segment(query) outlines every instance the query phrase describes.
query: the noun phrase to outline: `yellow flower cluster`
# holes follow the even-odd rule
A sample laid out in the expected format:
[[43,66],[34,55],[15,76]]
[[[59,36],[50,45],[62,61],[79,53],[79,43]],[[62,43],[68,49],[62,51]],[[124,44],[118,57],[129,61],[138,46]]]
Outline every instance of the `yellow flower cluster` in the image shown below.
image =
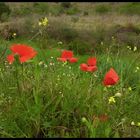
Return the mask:
[[132,126],[136,126],[140,127],[140,122],[135,123],[133,120],[131,123]]
[[109,104],[114,103],[116,103],[114,96],[109,97],[109,101],[108,99],[109,103]]
[[45,18],[43,18],[39,21],[38,25],[39,23],[39,26],[47,26],[48,24],[48,20],[45,16]]

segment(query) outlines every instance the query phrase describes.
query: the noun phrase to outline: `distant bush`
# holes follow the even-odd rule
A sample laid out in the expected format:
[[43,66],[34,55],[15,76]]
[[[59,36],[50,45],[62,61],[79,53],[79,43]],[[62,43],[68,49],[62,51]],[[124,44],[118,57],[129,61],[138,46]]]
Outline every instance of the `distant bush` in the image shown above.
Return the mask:
[[95,12],[99,14],[105,14],[109,12],[111,12],[111,10],[112,10],[110,5],[102,4],[98,5],[95,7]]
[[48,3],[43,3],[37,2],[36,3],[35,2],[33,6],[33,10],[35,13],[42,14],[48,14],[49,12],[49,8]]
[[28,15],[32,13],[32,10],[28,7],[23,7],[25,6],[21,7],[22,8],[18,9],[17,8],[12,11],[11,16],[14,17],[22,17]]
[[140,3],[138,2],[132,2],[130,3],[126,3],[120,6],[118,10],[120,14],[126,14],[131,15],[135,14],[140,15]]
[[0,21],[2,22],[6,20],[11,12],[11,11],[9,7],[9,6],[4,3],[1,2],[0,5]]
[[79,13],[80,11],[77,7],[73,7],[71,8],[70,8],[66,10],[66,14],[70,15],[74,15]]
[[69,2],[62,2],[61,5],[63,8],[68,8],[72,7],[72,4]]

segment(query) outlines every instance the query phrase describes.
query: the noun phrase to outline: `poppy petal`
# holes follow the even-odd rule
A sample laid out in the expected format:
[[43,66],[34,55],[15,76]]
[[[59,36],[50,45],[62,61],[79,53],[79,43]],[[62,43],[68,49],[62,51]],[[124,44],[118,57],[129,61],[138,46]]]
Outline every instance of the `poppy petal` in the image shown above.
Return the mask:
[[61,58],[72,58],[73,56],[73,52],[68,50],[64,50],[61,55]]
[[83,71],[87,71],[88,66],[86,65],[88,64],[84,64],[84,63],[80,65],[80,69]]
[[78,61],[78,59],[76,58],[70,58],[68,59],[70,63],[74,63]]
[[11,64],[13,63],[15,59],[13,54],[11,54],[7,56],[7,59],[10,65]]
[[92,57],[87,60],[87,64],[90,66],[96,66],[96,61],[97,61],[95,57]]
[[37,53],[38,52],[35,52],[31,53],[31,54],[19,57],[19,61],[22,63],[23,63],[29,60],[34,57]]
[[68,60],[65,58],[57,58],[57,60],[62,62],[66,62]]
[[88,66],[87,69],[88,72],[93,72],[97,70],[97,66]]
[[106,74],[104,78],[103,83],[105,86],[110,85],[114,85],[118,82],[119,78],[118,74],[116,72],[112,67]]
[[101,114],[103,115],[98,116],[99,120],[103,122],[106,122],[108,120],[108,116],[105,114]]
[[32,47],[22,44],[15,44],[10,47],[10,48],[12,52],[21,56],[29,55],[30,54],[34,52],[34,49]]

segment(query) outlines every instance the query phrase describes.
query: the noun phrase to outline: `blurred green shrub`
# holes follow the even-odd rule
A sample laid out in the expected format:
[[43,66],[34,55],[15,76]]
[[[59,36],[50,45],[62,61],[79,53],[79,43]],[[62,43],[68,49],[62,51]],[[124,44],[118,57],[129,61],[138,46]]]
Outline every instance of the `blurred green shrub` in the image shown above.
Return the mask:
[[48,3],[44,3],[43,1],[43,3],[37,2],[33,4],[33,11],[34,13],[43,14],[48,14],[49,12],[49,8]]
[[68,15],[74,15],[79,13],[81,11],[76,7],[72,7],[68,9],[67,8],[66,13]]
[[118,8],[118,12],[121,14],[135,15],[134,14],[140,15],[140,3],[138,2],[130,2],[132,3],[128,2],[130,3],[126,3],[122,5],[119,7]]
[[76,40],[71,41],[66,47],[67,49],[72,50],[77,54],[83,55],[84,54],[89,54],[93,52],[93,46],[92,48],[91,44],[88,44],[90,43],[83,41],[85,40],[74,39]]
[[112,11],[112,9],[110,5],[104,4],[99,4],[101,5],[96,5],[95,8],[95,12],[99,14],[105,14]]

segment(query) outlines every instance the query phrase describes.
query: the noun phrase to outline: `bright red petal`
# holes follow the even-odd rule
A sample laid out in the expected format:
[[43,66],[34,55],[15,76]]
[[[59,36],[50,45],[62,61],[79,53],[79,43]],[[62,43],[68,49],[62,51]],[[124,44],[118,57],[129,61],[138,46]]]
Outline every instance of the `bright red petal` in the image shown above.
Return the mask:
[[61,55],[61,58],[72,58],[73,56],[73,52],[68,50],[64,50]]
[[68,60],[65,58],[57,58],[57,60],[62,62],[66,62]]
[[105,86],[110,85],[114,85],[118,82],[119,78],[118,74],[117,74],[113,68],[111,68],[106,74],[104,78],[103,82]]
[[14,60],[14,56],[15,55],[11,54],[7,56],[7,59],[10,65],[11,64],[13,63],[15,59]]
[[33,52],[28,55],[23,56],[19,57],[19,61],[22,63],[23,63],[33,58],[37,53],[38,52]]
[[21,56],[26,56],[31,54],[36,51],[31,47],[23,44],[14,44],[16,45],[12,45],[10,49],[11,49],[12,52]]
[[83,71],[87,71],[88,66],[86,65],[88,64],[84,64],[84,63],[80,65],[80,69]]
[[88,72],[93,72],[97,70],[97,66],[88,66],[87,69]]
[[78,59],[76,58],[71,58],[69,59],[68,59],[70,63],[74,63],[78,61]]
[[96,66],[96,61],[97,61],[95,57],[92,57],[88,59],[87,64],[90,66]]

